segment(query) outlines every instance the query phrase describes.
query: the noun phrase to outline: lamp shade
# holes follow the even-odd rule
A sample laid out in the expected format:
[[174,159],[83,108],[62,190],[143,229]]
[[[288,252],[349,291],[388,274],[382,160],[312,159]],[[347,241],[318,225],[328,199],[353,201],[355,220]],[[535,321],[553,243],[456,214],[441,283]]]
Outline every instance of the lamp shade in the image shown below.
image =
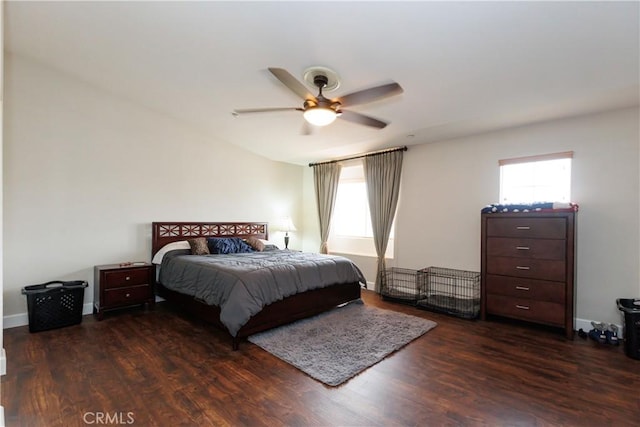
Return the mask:
[[315,107],[310,107],[305,110],[303,114],[304,118],[311,124],[317,126],[325,126],[331,123],[335,120],[337,116],[336,111],[330,108],[317,106]]
[[282,221],[281,225],[280,226],[282,230],[282,231],[289,232],[296,231],[296,229],[295,225],[294,225],[291,217],[285,217]]

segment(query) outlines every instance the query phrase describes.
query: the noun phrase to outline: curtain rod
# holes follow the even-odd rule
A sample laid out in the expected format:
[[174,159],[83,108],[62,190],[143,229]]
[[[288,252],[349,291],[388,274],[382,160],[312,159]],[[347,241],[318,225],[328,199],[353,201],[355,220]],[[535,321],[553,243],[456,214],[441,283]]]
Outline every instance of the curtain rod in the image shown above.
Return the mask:
[[408,148],[405,146],[401,146],[403,147],[399,147],[393,148],[380,150],[359,155],[348,157],[332,160],[321,162],[309,163],[309,167],[311,167],[322,164],[326,164],[333,163],[350,160],[376,155],[392,152],[399,151],[407,151]]

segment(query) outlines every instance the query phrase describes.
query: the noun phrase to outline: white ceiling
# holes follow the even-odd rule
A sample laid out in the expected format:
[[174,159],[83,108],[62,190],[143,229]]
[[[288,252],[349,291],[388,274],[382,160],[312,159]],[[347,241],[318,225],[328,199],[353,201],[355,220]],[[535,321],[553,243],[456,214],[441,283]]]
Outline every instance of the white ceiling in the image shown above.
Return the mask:
[[[10,2],[5,2],[5,49],[55,67],[114,93],[188,123],[206,134],[273,159],[299,164],[344,156],[381,148],[430,142],[539,121],[639,104],[639,2],[199,2]],[[232,116],[234,108],[299,107],[303,102],[269,73],[267,67],[282,67],[301,80],[303,71],[314,64],[332,68],[341,77],[341,87],[329,95],[333,97],[396,80],[404,89],[404,94],[351,109],[391,123],[381,131],[340,120],[308,136],[300,135],[303,119],[299,111]]]

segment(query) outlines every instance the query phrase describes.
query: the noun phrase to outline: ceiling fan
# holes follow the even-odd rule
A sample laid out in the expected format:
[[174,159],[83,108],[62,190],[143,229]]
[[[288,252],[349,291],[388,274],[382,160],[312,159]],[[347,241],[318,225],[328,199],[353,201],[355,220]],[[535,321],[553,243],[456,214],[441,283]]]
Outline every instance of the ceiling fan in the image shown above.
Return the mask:
[[267,108],[247,109],[235,109],[232,115],[237,116],[241,114],[283,111],[302,111],[306,122],[316,126],[325,126],[331,123],[338,117],[347,121],[380,129],[384,128],[389,124],[372,117],[355,112],[341,109],[344,107],[349,107],[354,105],[367,103],[383,98],[403,93],[402,87],[397,83],[391,83],[351,93],[340,97],[329,99],[323,95],[323,90],[327,87],[329,80],[326,73],[320,72],[316,73],[312,76],[314,85],[318,88],[318,95],[314,96],[308,92],[307,88],[287,71],[281,68],[267,68],[270,72],[288,88],[305,100],[302,107]]

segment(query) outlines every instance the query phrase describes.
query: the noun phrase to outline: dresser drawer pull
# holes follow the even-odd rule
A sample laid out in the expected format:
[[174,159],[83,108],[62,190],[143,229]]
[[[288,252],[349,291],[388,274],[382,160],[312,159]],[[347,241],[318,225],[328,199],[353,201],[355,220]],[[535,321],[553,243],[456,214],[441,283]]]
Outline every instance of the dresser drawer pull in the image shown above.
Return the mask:
[[530,250],[530,247],[524,246],[516,246],[516,249],[519,250]]
[[516,305],[517,310],[518,309],[524,310],[528,310],[531,308],[528,306],[520,305]]
[[528,291],[531,289],[529,287],[519,286],[515,286],[516,291],[517,290]]
[[530,267],[526,266],[516,266],[516,269],[521,270],[530,270]]
[[129,281],[127,280],[130,280],[130,276],[126,276],[125,279],[125,280]]
[[530,230],[530,226],[516,226],[516,229],[519,230]]
[[128,293],[124,296],[128,298],[130,297],[130,293]]

